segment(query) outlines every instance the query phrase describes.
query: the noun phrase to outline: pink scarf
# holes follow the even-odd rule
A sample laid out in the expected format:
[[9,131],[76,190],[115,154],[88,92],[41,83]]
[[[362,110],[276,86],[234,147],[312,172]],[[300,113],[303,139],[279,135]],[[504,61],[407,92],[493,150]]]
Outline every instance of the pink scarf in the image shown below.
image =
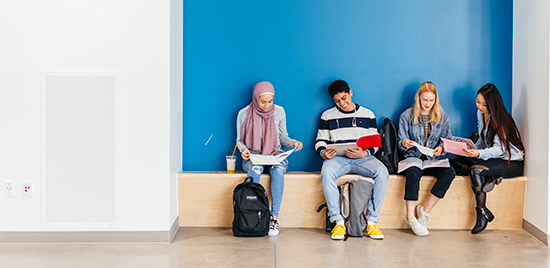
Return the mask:
[[[275,155],[278,149],[277,130],[275,123],[274,116],[275,105],[273,104],[268,111],[263,111],[259,106],[259,97],[264,93],[270,93],[274,95],[274,88],[272,84],[268,82],[261,82],[255,85],[253,93],[252,101],[249,106],[246,118],[242,128],[242,134],[241,139],[248,148],[254,151],[261,151],[263,155]],[[262,136],[260,132],[260,122],[259,117],[262,117],[262,124],[261,128],[263,131]]]

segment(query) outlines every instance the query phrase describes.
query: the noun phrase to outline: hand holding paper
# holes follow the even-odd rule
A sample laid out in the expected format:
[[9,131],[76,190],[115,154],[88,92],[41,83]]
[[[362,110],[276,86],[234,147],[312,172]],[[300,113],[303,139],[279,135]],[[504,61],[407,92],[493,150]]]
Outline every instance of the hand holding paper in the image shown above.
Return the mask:
[[442,139],[444,143],[445,151],[451,153],[463,156],[470,157],[463,151],[468,149],[467,143],[455,141],[444,138],[440,138]]
[[413,142],[413,145],[418,148],[419,151],[423,154],[429,156],[433,156],[433,152],[434,150],[430,148],[422,146],[416,142]]

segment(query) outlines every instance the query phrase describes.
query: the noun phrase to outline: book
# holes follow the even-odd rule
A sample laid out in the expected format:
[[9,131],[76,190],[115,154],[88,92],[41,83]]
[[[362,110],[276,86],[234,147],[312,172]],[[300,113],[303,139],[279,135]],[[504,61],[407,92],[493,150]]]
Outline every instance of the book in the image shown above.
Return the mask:
[[469,149],[476,149],[475,145],[473,143],[470,139],[468,139],[457,137],[453,137],[453,141],[445,138],[440,138],[443,140],[444,144],[445,152],[452,153],[458,155],[465,156],[469,156],[462,150]]
[[403,160],[398,163],[398,172],[396,173],[400,173],[413,166],[420,168],[422,170],[429,168],[441,168],[450,167],[450,165],[448,159],[434,160],[422,160],[418,158],[410,157],[412,158],[407,158]]
[[381,147],[381,141],[380,134],[374,134],[372,135],[364,136],[359,138],[355,143],[341,143],[329,144],[327,145],[327,149],[333,148],[337,149],[337,154],[335,155],[345,156],[345,150],[348,149],[354,149],[359,148],[363,150],[367,149],[368,148]]
[[250,156],[250,162],[251,160],[254,165],[277,165],[284,160],[298,148],[298,146],[297,145],[294,149],[284,152],[274,156],[270,155],[266,155],[252,154]]
[[327,149],[333,149],[331,148],[337,149],[337,151],[336,155],[343,156],[347,155],[345,153],[346,148],[347,149],[356,149],[357,147],[356,143],[337,143],[335,144],[329,144],[327,145]]

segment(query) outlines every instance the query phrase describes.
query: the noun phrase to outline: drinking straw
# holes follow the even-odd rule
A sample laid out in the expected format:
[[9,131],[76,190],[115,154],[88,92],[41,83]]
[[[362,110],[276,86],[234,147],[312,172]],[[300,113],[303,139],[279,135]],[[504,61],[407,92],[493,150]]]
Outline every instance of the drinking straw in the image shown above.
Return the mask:
[[237,144],[236,144],[233,151],[231,158],[232,160],[234,155],[234,154],[237,147]]

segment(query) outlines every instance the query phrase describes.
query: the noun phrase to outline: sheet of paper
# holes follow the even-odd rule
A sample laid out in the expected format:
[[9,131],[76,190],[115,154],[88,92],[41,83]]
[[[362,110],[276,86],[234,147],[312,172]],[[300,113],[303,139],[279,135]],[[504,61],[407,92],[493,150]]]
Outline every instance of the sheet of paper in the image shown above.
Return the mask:
[[337,150],[337,154],[335,155],[344,156],[345,156],[345,150],[349,148],[355,149],[357,147],[355,143],[339,143],[335,144],[329,144],[327,145],[327,149],[332,148],[336,148]]
[[280,163],[276,158],[275,156],[267,155],[250,154],[250,159],[254,165],[276,165]]
[[429,156],[433,156],[433,151],[435,150],[427,147],[422,146],[416,142],[413,142],[413,145],[418,148],[419,151],[423,154]]
[[279,163],[283,161],[285,159],[297,149],[299,147],[296,147],[291,150],[284,152],[274,157],[276,157],[276,158],[279,162]]
[[466,143],[462,142],[455,141],[444,138],[440,138],[443,140],[444,144],[445,152],[453,153],[454,154],[464,156],[468,156],[463,150],[468,148]]
[[284,152],[275,156],[267,155],[265,155],[251,154],[250,159],[254,165],[277,165],[285,159],[298,148],[296,146],[294,149]]

